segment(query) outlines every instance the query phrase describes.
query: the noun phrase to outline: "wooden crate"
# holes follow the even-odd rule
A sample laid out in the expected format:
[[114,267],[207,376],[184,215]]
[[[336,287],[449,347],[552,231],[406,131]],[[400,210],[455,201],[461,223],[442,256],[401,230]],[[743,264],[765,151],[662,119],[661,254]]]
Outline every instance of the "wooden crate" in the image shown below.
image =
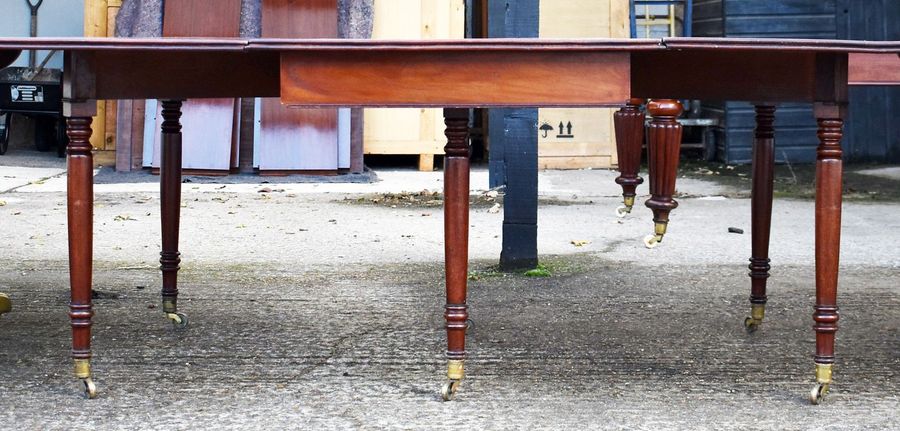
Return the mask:
[[[419,170],[432,171],[434,166],[434,155],[442,154],[445,142],[442,111],[438,109],[365,109],[364,153],[369,154],[394,154],[398,155],[419,154]],[[465,34],[465,0],[374,0],[373,39],[462,39]]]
[[[612,109],[582,109],[555,108],[538,110],[539,164],[540,169],[565,169],[606,168],[616,165],[617,161]],[[541,0],[540,7],[539,33],[541,38],[628,37],[629,16],[627,0],[571,0],[562,2],[555,0]]]

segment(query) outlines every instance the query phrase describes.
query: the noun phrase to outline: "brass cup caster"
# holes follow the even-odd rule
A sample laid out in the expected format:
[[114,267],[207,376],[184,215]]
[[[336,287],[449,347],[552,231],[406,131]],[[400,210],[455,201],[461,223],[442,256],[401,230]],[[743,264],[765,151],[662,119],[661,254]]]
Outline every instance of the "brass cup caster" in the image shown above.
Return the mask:
[[75,359],[74,366],[75,376],[80,379],[83,385],[83,392],[88,399],[95,399],[98,394],[97,388],[91,377],[91,367],[89,359]]
[[755,333],[759,328],[764,318],[765,312],[765,304],[752,304],[751,312],[751,316],[745,319],[744,324],[746,331],[750,334]]
[[443,385],[441,390],[441,394],[443,401],[452,401],[454,398],[458,390],[460,384],[460,380],[449,380]]
[[448,360],[448,370],[447,374],[448,380],[442,387],[441,394],[443,401],[451,401],[454,397],[464,376],[464,361],[460,360]]
[[86,378],[82,380],[84,388],[84,392],[85,396],[89,399],[93,399],[97,398],[98,394],[97,388],[95,384],[91,378]]
[[747,317],[744,322],[744,326],[746,331],[748,334],[752,334],[756,332],[759,328],[759,326],[761,322],[754,319],[750,317]]
[[812,405],[816,405],[820,404],[829,391],[832,378],[833,364],[816,364],[816,377],[817,383],[811,390],[809,394],[809,399]]
[[0,315],[10,312],[12,308],[12,304],[10,298],[6,294],[0,293]]
[[624,197],[624,205],[620,206],[616,209],[616,213],[617,217],[622,218],[631,213],[635,201],[635,197],[631,196],[632,197]]
[[829,385],[819,383],[814,386],[811,390],[809,396],[809,400],[812,405],[818,405],[822,402],[829,391]]
[[645,247],[649,249],[653,249],[657,247],[660,243],[662,241],[663,235],[653,234],[646,236],[643,240]]
[[667,230],[667,222],[656,222],[655,225],[654,234],[646,236],[644,239],[644,244],[648,249],[652,249],[658,246],[661,242]]
[[166,317],[171,321],[173,325],[180,328],[185,328],[188,324],[188,319],[186,315],[182,313],[176,313],[166,313]]

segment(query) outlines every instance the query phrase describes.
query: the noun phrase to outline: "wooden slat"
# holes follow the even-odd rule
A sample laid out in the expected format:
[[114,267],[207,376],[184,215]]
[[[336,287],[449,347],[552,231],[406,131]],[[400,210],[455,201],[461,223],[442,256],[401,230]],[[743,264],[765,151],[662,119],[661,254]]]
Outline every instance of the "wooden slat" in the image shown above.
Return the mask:
[[850,54],[849,59],[849,83],[852,85],[900,85],[900,55],[888,54]]
[[289,52],[282,55],[282,99],[285,103],[312,106],[363,106],[408,107],[444,106],[455,107],[510,106],[615,106],[630,97],[630,62],[628,53],[610,52],[584,52],[576,56],[540,51],[461,52],[452,51],[382,51],[360,52],[352,56],[332,51]]
[[[262,99],[261,104],[259,147],[259,170],[329,170],[338,168],[337,129],[338,114],[336,109],[289,109],[281,105],[280,99]],[[262,38],[335,38],[338,34],[337,0],[262,0]]]
[[241,0],[165,0],[164,7],[163,37],[239,37],[241,5]]

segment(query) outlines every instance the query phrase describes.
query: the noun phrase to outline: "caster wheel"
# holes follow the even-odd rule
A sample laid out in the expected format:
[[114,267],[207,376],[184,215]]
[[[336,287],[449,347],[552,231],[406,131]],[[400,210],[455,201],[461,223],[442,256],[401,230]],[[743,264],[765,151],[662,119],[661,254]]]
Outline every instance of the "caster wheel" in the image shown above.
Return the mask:
[[188,319],[186,315],[182,313],[168,313],[166,318],[170,319],[174,326],[181,328],[187,327],[188,323]]
[[82,380],[84,387],[84,392],[85,396],[89,399],[93,399],[97,398],[98,393],[97,388],[95,384],[91,378],[87,378]]
[[811,390],[809,395],[809,399],[812,405],[816,405],[820,404],[829,391],[829,384],[820,384],[815,385]]
[[450,380],[443,385],[441,392],[442,399],[445,401],[451,401],[455,396],[459,386],[460,381],[456,380]]
[[656,235],[652,234],[647,236],[643,239],[645,247],[649,249],[653,249],[657,247],[660,242],[660,240]]
[[10,312],[12,309],[12,304],[10,298],[6,295],[0,292],[0,315]]
[[744,326],[748,334],[752,334],[756,332],[759,328],[760,323],[753,319],[753,318],[747,317],[744,322]]
[[616,216],[619,218],[623,218],[627,216],[631,211],[631,208],[624,206],[619,206],[616,210]]
[[466,322],[466,332],[468,333],[469,331],[474,329],[475,325],[473,320],[471,319],[467,319]]

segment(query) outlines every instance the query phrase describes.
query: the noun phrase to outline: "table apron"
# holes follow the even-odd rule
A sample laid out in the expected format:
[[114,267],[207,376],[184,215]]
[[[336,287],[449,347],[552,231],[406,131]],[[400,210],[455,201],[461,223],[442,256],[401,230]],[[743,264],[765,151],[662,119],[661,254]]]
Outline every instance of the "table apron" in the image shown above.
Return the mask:
[[282,102],[289,105],[312,106],[435,107],[621,106],[630,96],[630,53],[599,51],[551,51],[503,50],[486,52],[453,50],[441,51],[381,51],[345,52],[325,50],[282,52],[281,73]]

